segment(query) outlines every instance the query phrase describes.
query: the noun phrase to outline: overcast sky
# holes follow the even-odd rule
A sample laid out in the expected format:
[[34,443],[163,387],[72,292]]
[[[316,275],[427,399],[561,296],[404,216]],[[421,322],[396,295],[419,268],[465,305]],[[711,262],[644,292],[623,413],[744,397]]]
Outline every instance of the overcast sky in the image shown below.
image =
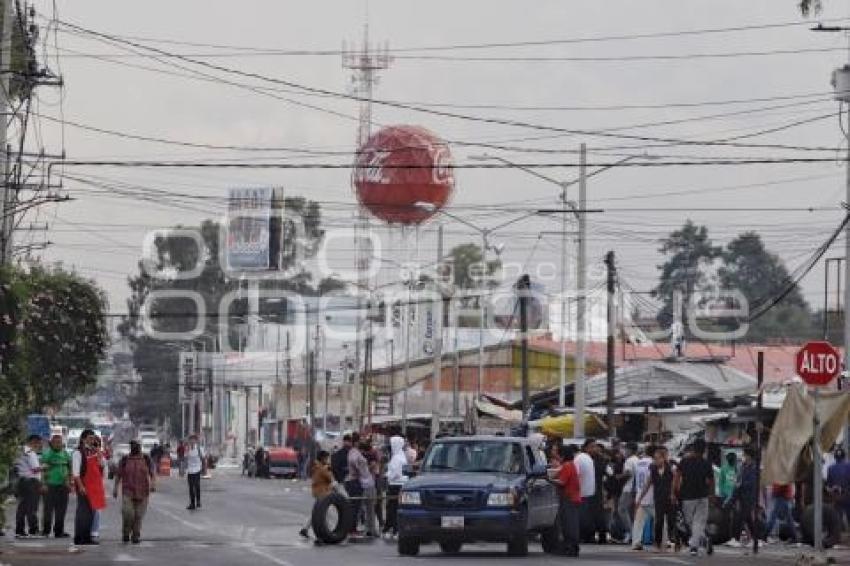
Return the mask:
[[[801,26],[632,40],[591,41],[519,47],[398,52],[390,68],[381,74],[375,97],[409,102],[507,106],[583,107],[654,106],[640,109],[574,110],[456,109],[452,112],[582,130],[618,129],[617,133],[666,138],[709,140],[749,134],[812,119],[811,123],[739,141],[746,143],[831,147],[844,146],[829,74],[847,59],[844,34],[814,33]],[[338,50],[344,40],[359,43],[367,20],[371,38],[397,49],[453,45],[589,38],[786,23],[800,20],[795,0],[613,1],[595,2],[470,0],[386,1],[246,1],[191,0],[131,2],[58,0],[58,18],[76,25],[195,56],[224,55],[204,61],[331,91],[350,90],[351,75],[337,55],[241,55],[233,49],[151,42],[161,40],[285,50]],[[240,87],[186,76],[193,69],[256,88],[276,86],[181,63],[134,57],[116,47],[62,30],[46,38],[52,68],[63,73],[65,89],[39,88],[40,135],[48,152],[66,151],[69,159],[257,159],[262,161],[347,162],[348,157],[310,157],[280,153],[255,154],[168,146],[99,134],[69,125],[60,129],[50,117],[104,129],[203,144],[288,147],[349,151],[355,149],[357,102],[278,91],[270,96]],[[745,230],[756,229],[792,269],[804,261],[838,224],[845,190],[843,164],[827,162],[814,164],[632,168],[609,170],[588,182],[589,206],[606,212],[590,215],[589,259],[598,266],[605,251],[615,249],[625,279],[635,288],[646,291],[657,283],[657,240],[688,218],[706,225],[719,245]],[[355,207],[347,170],[214,171],[68,167],[67,175],[105,181],[111,189],[96,189],[69,178],[64,183],[75,201],[45,208],[27,221],[49,222],[52,245],[42,258],[61,261],[96,279],[109,291],[113,312],[125,311],[126,275],[134,271],[146,229],[192,223],[220,213],[227,187],[272,184],[323,203],[330,227],[349,225]],[[450,118],[375,105],[374,124],[421,124],[449,140],[575,151],[582,141],[590,147],[589,163],[609,163],[625,155],[676,156],[686,160],[712,158],[836,157],[834,152],[811,153],[775,149],[687,146],[640,148],[642,142],[595,136],[556,135],[546,131]],[[459,171],[451,211],[482,227],[492,227],[531,207],[556,205],[557,187],[517,170]],[[558,258],[559,237],[538,233],[560,229],[553,221],[537,218],[508,227],[491,238],[506,245],[503,259],[529,267]],[[133,199],[112,190],[118,182],[208,198],[180,201],[188,208],[175,208],[172,198]],[[546,155],[488,150],[505,158],[527,162],[575,163],[575,154]],[[418,55],[453,57],[595,58],[591,61],[482,61],[409,58]],[[638,59],[634,57],[804,50],[819,52],[709,58]],[[398,261],[412,254],[412,236],[395,234],[385,255]],[[822,265],[803,284],[807,300],[822,304]],[[447,246],[478,238],[471,230],[447,219]],[[433,224],[421,228],[420,255],[429,258],[435,254]],[[822,18],[848,17],[846,3],[827,1]],[[466,163],[483,149],[452,145],[455,162]],[[830,207],[812,212],[744,210],[766,208]],[[575,169],[546,169],[545,174],[572,179]],[[51,2],[35,1],[42,15],[51,17]],[[739,104],[689,104],[754,99],[774,99]],[[22,235],[24,241],[45,239],[36,232]],[[633,126],[686,119],[691,121],[655,126]],[[335,251],[349,259],[351,243]],[[602,152],[599,148],[625,145],[633,148]],[[742,209],[737,211],[700,211],[711,207]],[[828,255],[842,255],[838,245]]]

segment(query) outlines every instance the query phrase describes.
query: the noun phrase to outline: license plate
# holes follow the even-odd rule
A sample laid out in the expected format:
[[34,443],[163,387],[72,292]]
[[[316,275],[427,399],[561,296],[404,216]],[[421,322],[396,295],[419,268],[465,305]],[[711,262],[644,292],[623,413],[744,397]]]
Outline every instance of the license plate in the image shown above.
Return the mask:
[[441,524],[442,528],[447,529],[464,529],[464,516],[441,516]]

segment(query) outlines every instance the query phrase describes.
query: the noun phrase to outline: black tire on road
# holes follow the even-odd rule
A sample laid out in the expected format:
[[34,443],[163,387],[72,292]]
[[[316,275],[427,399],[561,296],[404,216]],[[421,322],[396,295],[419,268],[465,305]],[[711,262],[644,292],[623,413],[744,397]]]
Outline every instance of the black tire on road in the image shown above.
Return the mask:
[[409,537],[399,536],[398,541],[398,553],[402,556],[418,556],[420,548],[420,543],[418,540]]
[[462,546],[462,542],[458,541],[448,541],[439,543],[441,551],[445,554],[454,555],[460,553]]
[[510,557],[524,557],[528,555],[528,537],[524,534],[509,541],[507,547],[507,552]]
[[[322,542],[328,544],[339,544],[345,540],[354,527],[354,517],[351,505],[346,497],[337,493],[332,493],[327,496],[316,501],[313,508],[311,522],[315,536]],[[338,519],[333,529],[329,527],[327,519],[330,508],[335,508]]]
[[[822,515],[823,531],[823,542],[824,548],[830,548],[839,542],[841,537],[842,521],[838,512],[833,505],[824,504]],[[805,508],[802,515],[801,527],[804,544],[813,545],[814,541],[814,508],[812,504]]]

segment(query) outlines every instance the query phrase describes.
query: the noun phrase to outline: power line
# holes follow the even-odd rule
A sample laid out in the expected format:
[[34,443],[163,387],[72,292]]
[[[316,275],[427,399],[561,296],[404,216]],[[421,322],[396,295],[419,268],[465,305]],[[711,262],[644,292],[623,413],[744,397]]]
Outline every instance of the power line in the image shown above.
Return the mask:
[[[688,140],[624,134],[600,131],[592,131],[549,126],[521,121],[469,115],[420,107],[413,105],[373,98],[365,99],[358,96],[301,84],[291,81],[215,64],[168,52],[158,48],[133,42],[108,34],[92,30],[59,20],[61,24],[77,31],[115,43],[128,45],[164,56],[169,56],[191,64],[226,73],[298,89],[306,93],[377,104],[393,108],[408,110],[447,118],[484,123],[577,135],[667,143],[677,145],[713,145],[742,147],[741,144],[727,140],[707,141]],[[750,145],[744,147],[754,147]]]
[[[749,31],[759,31],[812,25],[810,20],[796,20],[782,22],[710,28],[614,35],[561,38],[507,42],[495,42],[468,44],[456,44],[392,48],[389,52],[398,53],[505,48],[621,41],[730,33]],[[123,39],[195,47],[236,50],[246,52],[272,52],[283,55],[319,55],[338,56],[343,52],[338,49],[280,49],[276,48],[195,42],[165,38],[155,38],[135,35],[124,35]],[[848,18],[830,18],[820,22],[846,22]]]

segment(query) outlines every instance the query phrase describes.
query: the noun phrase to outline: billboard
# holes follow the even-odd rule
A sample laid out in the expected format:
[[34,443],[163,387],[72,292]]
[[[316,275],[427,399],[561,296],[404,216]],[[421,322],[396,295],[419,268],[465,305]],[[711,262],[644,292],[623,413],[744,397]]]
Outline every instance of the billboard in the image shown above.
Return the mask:
[[192,398],[191,393],[195,388],[197,378],[197,360],[195,352],[180,352],[179,361],[179,400],[182,404],[190,402]]
[[234,188],[229,191],[226,230],[226,259],[228,271],[269,270],[271,261],[271,228],[273,189],[268,187],[258,187],[256,188]]

